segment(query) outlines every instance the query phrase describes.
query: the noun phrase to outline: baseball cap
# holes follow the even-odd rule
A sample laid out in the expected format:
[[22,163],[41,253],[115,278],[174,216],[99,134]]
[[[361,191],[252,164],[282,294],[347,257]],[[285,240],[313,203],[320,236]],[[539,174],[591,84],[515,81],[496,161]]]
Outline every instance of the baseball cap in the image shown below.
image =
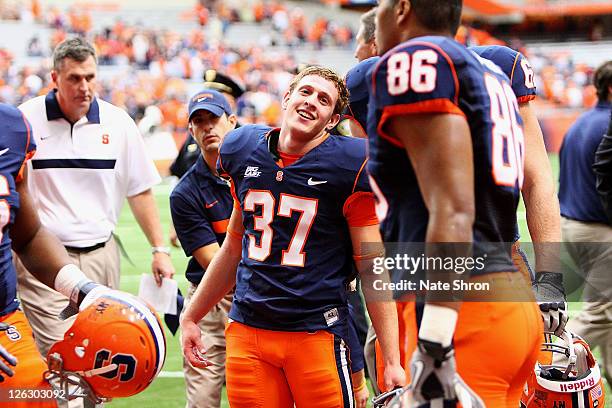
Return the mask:
[[221,93],[212,89],[204,89],[194,95],[190,100],[188,109],[189,113],[189,118],[198,110],[206,110],[218,117],[222,116],[225,113],[231,116],[232,111],[228,101]]
[[206,70],[203,78],[204,80],[204,87],[217,90],[233,96],[234,98],[238,98],[245,92],[244,87],[235,80],[224,74],[217,71],[213,69]]

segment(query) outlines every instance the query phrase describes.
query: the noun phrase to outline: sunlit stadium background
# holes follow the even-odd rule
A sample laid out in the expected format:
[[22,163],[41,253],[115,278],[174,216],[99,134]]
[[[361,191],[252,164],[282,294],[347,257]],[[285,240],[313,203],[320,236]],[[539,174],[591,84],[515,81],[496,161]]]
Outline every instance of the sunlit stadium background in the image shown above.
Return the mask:
[[[321,63],[344,74],[356,61],[353,56],[354,42],[360,14],[375,2],[368,0],[275,1],[271,0],[97,0],[79,1],[57,0],[0,0],[0,101],[16,105],[34,96],[46,93],[50,86],[50,55],[54,45],[68,36],[78,34],[85,35],[95,43],[99,57],[99,97],[124,108],[138,122],[149,150],[163,176],[186,135],[186,99],[201,86],[203,73],[208,69],[216,69],[241,81],[248,89],[237,105],[241,123],[261,122],[276,125],[280,118],[280,98],[299,63]],[[593,105],[597,99],[590,80],[596,66],[612,57],[612,2],[604,0],[565,1],[559,0],[464,0],[464,22],[457,39],[469,45],[505,44],[521,51],[528,57],[535,70],[538,95],[535,106],[556,175],[558,168],[556,154],[566,130],[579,114]],[[166,364],[160,376],[147,391],[132,398],[114,401],[110,406],[179,407],[185,403],[178,339],[168,334],[169,346]],[[134,264],[123,262],[121,286],[125,290],[136,293],[141,273],[150,273],[149,246],[129,211],[124,210],[117,230]],[[168,198],[170,183],[167,179],[155,192],[166,232],[169,224]],[[187,288],[183,273],[186,261],[181,249],[174,249],[172,255],[180,287]],[[522,208],[519,217],[523,240],[529,240]]]

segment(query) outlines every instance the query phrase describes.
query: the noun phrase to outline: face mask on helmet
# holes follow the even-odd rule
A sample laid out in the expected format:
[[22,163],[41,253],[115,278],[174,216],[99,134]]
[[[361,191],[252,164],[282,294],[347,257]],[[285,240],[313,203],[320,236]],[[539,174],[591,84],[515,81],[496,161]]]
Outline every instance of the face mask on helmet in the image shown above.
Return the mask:
[[521,407],[545,408],[562,407],[570,408],[587,407],[596,408],[605,406],[605,392],[598,364],[593,356],[587,343],[578,336],[566,331],[558,340],[553,342],[555,336],[547,334],[548,341],[544,343],[541,350],[552,353],[552,364],[537,363],[526,385],[521,398]]
[[139,299],[127,293],[115,291],[98,298],[89,306],[80,312],[71,328],[65,333],[64,339],[54,344],[49,351],[47,359],[49,369],[45,374],[52,386],[62,390],[69,400],[85,396],[97,404],[117,397],[127,397],[143,391],[153,380],[160,371],[165,360],[166,344],[164,333],[160,322],[155,312]]

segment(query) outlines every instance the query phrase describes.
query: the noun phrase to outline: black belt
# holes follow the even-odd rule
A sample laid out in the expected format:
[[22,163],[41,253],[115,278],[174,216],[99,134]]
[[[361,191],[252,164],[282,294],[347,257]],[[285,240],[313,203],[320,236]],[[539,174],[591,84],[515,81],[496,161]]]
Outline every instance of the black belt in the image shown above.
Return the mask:
[[106,242],[100,242],[102,243],[95,244],[91,246],[85,247],[83,247],[65,246],[66,250],[73,252],[82,253],[88,253],[97,249],[103,248],[106,244]]

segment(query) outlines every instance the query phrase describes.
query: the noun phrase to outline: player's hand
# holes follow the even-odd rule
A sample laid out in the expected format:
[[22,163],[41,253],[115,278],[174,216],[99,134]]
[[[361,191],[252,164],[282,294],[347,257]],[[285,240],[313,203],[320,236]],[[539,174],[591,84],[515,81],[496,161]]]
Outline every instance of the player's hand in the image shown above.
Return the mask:
[[205,368],[213,364],[213,363],[206,358],[206,350],[201,339],[201,331],[195,322],[185,319],[183,319],[180,324],[181,330],[181,346],[183,355],[192,366],[198,368]]
[[173,247],[178,248],[180,247],[180,242],[177,235],[176,231],[173,225],[174,224],[171,224],[169,230],[169,239],[170,243]]
[[74,288],[70,297],[68,306],[60,312],[60,319],[65,320],[83,310],[101,296],[107,293],[113,292],[114,290],[107,287],[107,286],[96,283],[90,280],[83,280]]
[[362,389],[358,390],[354,390],[354,394],[355,406],[357,408],[366,408],[369,397],[369,390],[367,386],[364,386]]
[[391,390],[395,388],[402,387],[406,386],[406,378],[404,369],[401,365],[398,364],[394,365],[385,365],[384,372],[384,384],[386,390]]
[[[0,344],[0,383],[5,381],[5,376],[12,377],[14,373],[10,366],[17,366],[17,359],[11,354]],[[8,330],[9,325],[5,323],[0,323],[0,331]]]
[[172,279],[174,274],[175,274],[175,270],[173,265],[168,254],[161,252],[157,252],[153,254],[152,268],[152,272],[157,286],[161,286],[163,278]]
[[469,406],[475,408],[485,408],[484,403],[476,393],[469,388],[456,371],[456,365],[453,346],[443,348],[441,344],[419,339],[417,348],[413,354],[410,367],[412,381],[409,394],[405,397],[409,402],[408,407],[418,407],[432,400],[460,401],[463,406]]
[[564,330],[569,317],[565,293],[563,283],[562,274],[553,272],[538,272],[532,287],[541,313],[544,325],[544,331],[553,333],[557,336],[561,336]]
[[369,396],[369,392],[366,381],[365,376],[365,372],[363,369],[359,371],[351,374],[351,375],[355,405],[356,408],[366,408]]

